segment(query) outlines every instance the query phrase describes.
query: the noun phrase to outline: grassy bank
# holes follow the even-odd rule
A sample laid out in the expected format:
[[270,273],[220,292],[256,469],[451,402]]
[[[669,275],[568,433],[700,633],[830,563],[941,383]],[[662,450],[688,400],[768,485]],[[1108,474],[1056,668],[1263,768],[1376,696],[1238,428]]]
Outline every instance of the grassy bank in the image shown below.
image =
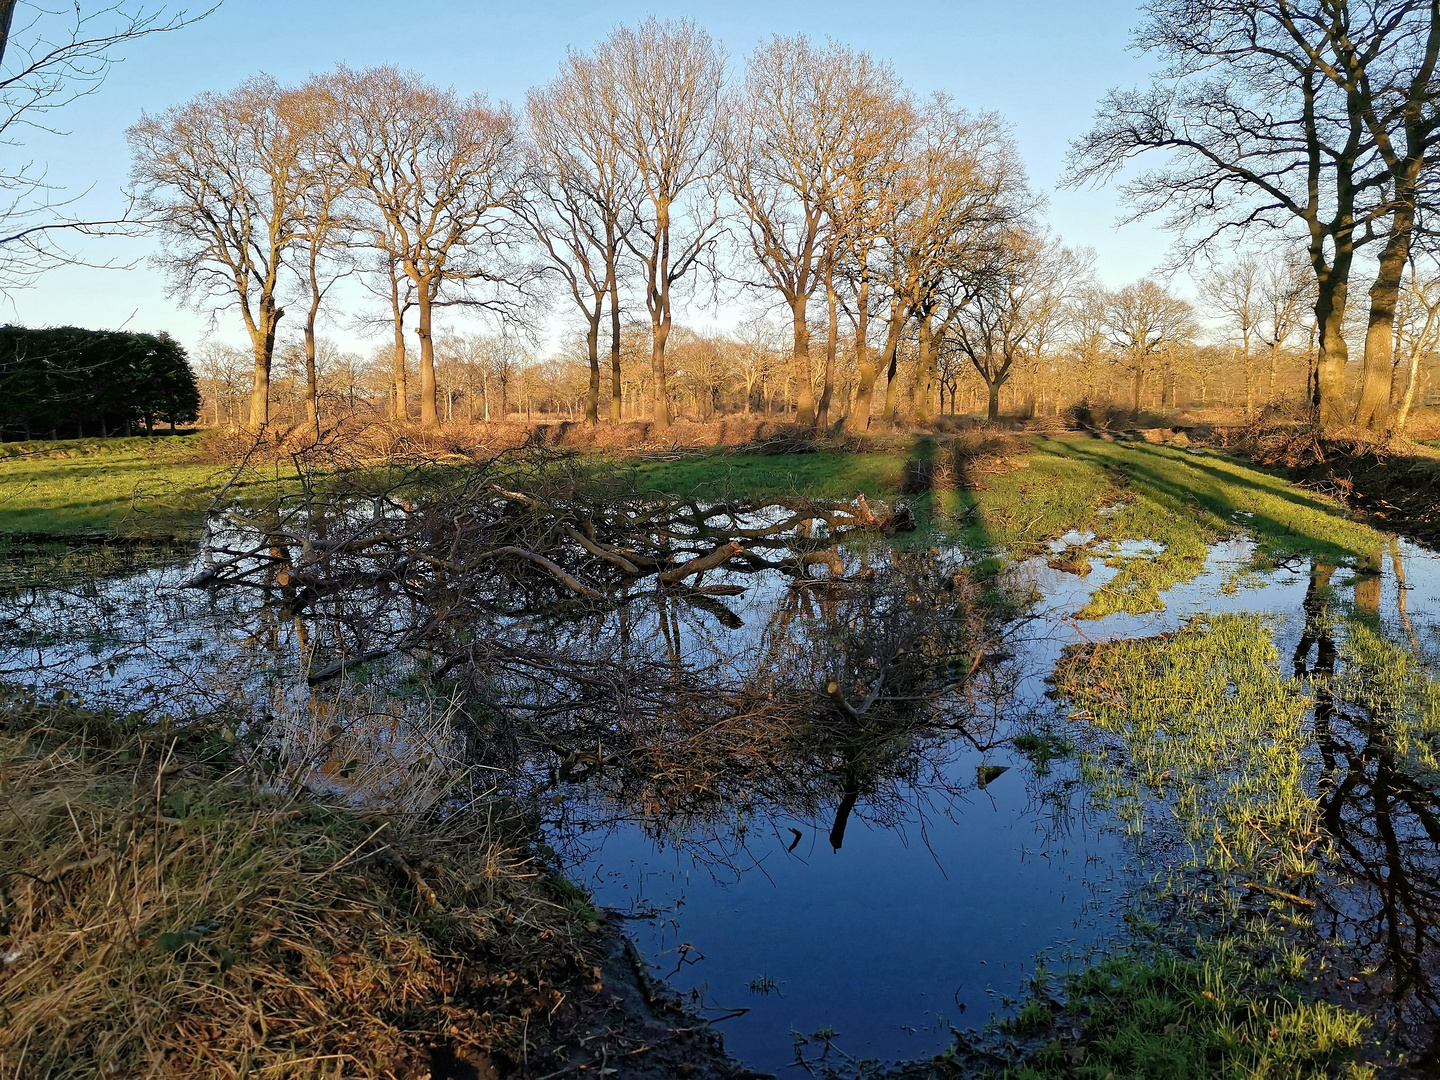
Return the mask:
[[[1333,563],[1359,563],[1379,551],[1385,540],[1376,530],[1349,519],[1337,501],[1295,486],[1281,476],[1211,452],[1194,453],[1172,447],[1074,437],[982,442],[917,440],[910,450],[855,454],[721,455],[639,465],[632,470],[637,487],[710,498],[794,493],[825,497],[909,498],[922,528],[908,542],[925,545],[942,538],[1013,557],[1045,552],[1048,542],[1074,532],[1086,535],[1070,559],[1081,566],[1094,554],[1117,568],[1117,575],[1094,595],[1084,614],[1096,618],[1119,610],[1138,614],[1162,606],[1159,593],[1200,573],[1213,543],[1240,534],[1257,540],[1256,563],[1262,568],[1290,558],[1311,556]],[[1149,554],[1120,554],[1113,545],[1138,540],[1154,541],[1159,549]]]
[[[1378,543],[1378,533],[1349,521],[1334,501],[1298,488],[1276,475],[1215,454],[1195,455],[1171,447],[1080,438],[915,440],[906,448],[871,452],[713,453],[660,461],[606,450],[606,460],[638,490],[710,498],[800,494],[821,498],[909,498],[915,506],[925,544],[936,534],[977,547],[1025,554],[1073,529],[1094,532],[1103,541],[1145,537],[1165,544],[1164,557],[1131,567],[1111,592],[1135,593],[1140,611],[1153,602],[1154,592],[1195,572],[1210,542],[1242,531],[1256,537],[1265,561],[1312,553],[1336,562],[1361,558]],[[110,532],[155,538],[192,531],[214,492],[232,477],[232,470],[200,460],[203,435],[4,445],[0,458],[0,532],[63,535]]]
[[512,1066],[545,1045],[547,1021],[575,987],[593,983],[600,973],[578,947],[574,896],[553,887],[490,812],[436,817],[363,812],[330,800],[255,784],[233,770],[224,735],[142,727],[94,712],[10,702],[0,709],[0,898],[0,1071],[9,1076],[428,1076],[437,1047],[479,1068]]
[[[1306,632],[1335,658],[1305,682],[1282,673],[1271,624],[1259,615],[1198,616],[1174,634],[1071,646],[1057,667],[1054,681],[1072,707],[1067,742],[1078,746],[1089,801],[1114,813],[1142,854],[1157,855],[1167,866],[1150,901],[1163,917],[1134,912],[1139,941],[1062,980],[1057,995],[1042,984],[1016,1017],[997,1026],[1006,1037],[1029,1045],[1012,1076],[1029,1080],[1082,1076],[1123,1078],[1375,1076],[1380,1068],[1404,1066],[1404,1056],[1374,1041],[1380,1025],[1353,998],[1327,993],[1329,984],[1356,986],[1385,966],[1331,928],[1321,934],[1319,911],[1372,910],[1353,892],[1367,865],[1365,822],[1338,827],[1329,792],[1352,784],[1353,769],[1385,769],[1375,784],[1383,792],[1431,792],[1440,777],[1440,685],[1410,651],[1383,639],[1370,619],[1321,590],[1306,602]],[[1321,701],[1359,733],[1365,757],[1334,742],[1338,729],[1311,716]],[[1429,872],[1423,862],[1387,867],[1396,877]],[[1316,782],[1318,757],[1330,763]]]

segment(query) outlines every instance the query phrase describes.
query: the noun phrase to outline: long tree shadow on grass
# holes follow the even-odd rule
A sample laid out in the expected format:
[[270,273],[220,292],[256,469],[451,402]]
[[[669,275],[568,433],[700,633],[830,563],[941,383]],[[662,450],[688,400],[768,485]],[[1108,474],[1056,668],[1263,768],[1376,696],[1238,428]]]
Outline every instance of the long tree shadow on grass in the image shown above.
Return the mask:
[[[1123,456],[1082,442],[1067,443],[1064,453],[1108,471],[1118,472],[1132,491],[1185,515],[1216,538],[1247,530],[1256,536],[1262,554],[1275,560],[1304,553],[1331,560],[1363,559],[1380,546],[1381,538],[1369,528],[1349,520],[1341,510],[1327,500],[1290,490],[1279,478],[1273,487],[1245,474],[1243,465],[1232,470],[1217,468],[1202,457],[1150,447],[1128,449]],[[1209,487],[1185,484],[1185,473],[1214,482]],[[1283,504],[1297,508],[1294,516],[1281,514]],[[1265,507],[1270,500],[1279,500],[1282,506]]]

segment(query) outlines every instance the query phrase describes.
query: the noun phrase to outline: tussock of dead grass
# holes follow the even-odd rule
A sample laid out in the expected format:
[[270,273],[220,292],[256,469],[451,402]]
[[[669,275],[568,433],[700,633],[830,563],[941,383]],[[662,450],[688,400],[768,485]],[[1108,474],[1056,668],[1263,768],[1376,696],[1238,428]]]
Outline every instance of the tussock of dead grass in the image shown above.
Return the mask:
[[0,1077],[428,1076],[431,1045],[448,1044],[472,1060],[519,1060],[528,1020],[554,1013],[568,984],[597,977],[572,945],[569,918],[546,878],[500,840],[501,828],[464,813],[445,823],[361,813],[309,797],[262,790],[196,762],[174,739],[127,734],[113,721],[78,711],[10,705],[0,718]]

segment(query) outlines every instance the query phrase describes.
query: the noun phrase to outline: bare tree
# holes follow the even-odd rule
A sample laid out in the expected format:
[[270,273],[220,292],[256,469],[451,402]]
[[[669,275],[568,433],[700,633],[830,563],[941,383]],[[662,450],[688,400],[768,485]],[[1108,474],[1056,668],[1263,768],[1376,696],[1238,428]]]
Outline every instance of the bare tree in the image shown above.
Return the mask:
[[349,174],[344,162],[336,157],[324,132],[339,119],[331,112],[332,98],[308,85],[287,95],[286,104],[292,115],[299,147],[299,161],[302,208],[296,232],[299,250],[297,271],[305,291],[304,351],[307,389],[307,421],[313,436],[319,440],[319,379],[316,366],[317,346],[316,326],[322,303],[333,286],[356,269],[349,249],[360,225],[348,206],[351,193]]
[[598,423],[600,383],[599,337],[605,302],[610,299],[610,421],[619,423],[621,406],[619,285],[621,253],[633,221],[631,208],[635,201],[635,167],[632,159],[621,152],[614,112],[608,107],[602,69],[590,58],[572,50],[562,65],[560,77],[546,88],[532,90],[526,101],[534,166],[533,198],[526,206],[525,218],[542,245],[553,268],[560,273],[586,320],[590,384],[586,407],[587,422]]
[[1435,274],[1433,264],[1429,276],[1422,277],[1412,253],[1411,269],[1406,281],[1406,291],[1397,310],[1397,342],[1404,372],[1404,379],[1389,433],[1393,436],[1402,436],[1420,386],[1422,364],[1440,347],[1440,275]]
[[657,429],[670,424],[665,348],[672,325],[673,290],[678,283],[701,266],[714,241],[720,220],[718,191],[715,186],[722,129],[720,113],[725,58],[707,34],[691,21],[659,21],[652,16],[634,28],[620,27],[596,47],[592,60],[612,114],[619,150],[635,169],[634,226],[625,241],[642,266],[646,304],[652,327],[653,418]]
[[1354,69],[1346,83],[1355,87],[1368,131],[1388,172],[1388,223],[1372,287],[1365,341],[1362,385],[1354,416],[1358,425],[1381,433],[1387,429],[1394,366],[1395,314],[1421,208],[1426,170],[1433,171],[1440,140],[1440,109],[1437,105],[1437,65],[1440,61],[1440,5],[1431,0],[1372,0],[1371,5],[1340,5],[1342,9],[1334,31],[1341,60]]
[[221,426],[229,405],[233,405],[243,392],[251,359],[244,351],[212,340],[203,343],[196,353],[196,368],[202,390],[202,397],[208,400],[212,410],[212,427]]
[[[1015,146],[1007,127],[993,114],[972,115],[951,105],[947,98],[936,95],[925,110],[896,182],[895,208],[889,240],[892,261],[890,285],[900,304],[892,316],[913,319],[916,325],[918,361],[908,393],[915,418],[924,424],[935,418],[940,343],[973,298],[986,271],[1002,248],[1005,231],[1021,222],[1034,205]],[[893,380],[887,395],[887,420],[894,420]]]
[[1267,377],[1267,396],[1272,399],[1276,396],[1276,378],[1281,350],[1300,327],[1307,308],[1313,309],[1312,297],[1314,281],[1303,256],[1293,252],[1287,252],[1263,262],[1260,289],[1262,317],[1258,335],[1268,350]]
[[[841,240],[872,195],[874,167],[903,136],[895,124],[893,102],[902,96],[892,71],[865,55],[834,44],[819,50],[805,37],[775,37],[749,57],[744,82],[733,95],[728,115],[724,173],[730,193],[743,213],[750,255],[790,309],[798,424],[826,423],[833,390],[836,316],[835,265],[841,254]],[[825,284],[830,322],[821,405],[817,411],[810,351],[809,302],[818,286]]]
[[[316,86],[332,98],[333,115],[341,119],[326,131],[331,150],[347,167],[351,183],[365,194],[379,216],[375,242],[414,285],[420,360],[420,422],[429,431],[439,427],[432,333],[434,308],[458,303],[503,309],[511,302],[505,291],[521,279],[508,254],[517,239],[511,214],[520,197],[524,169],[515,117],[505,108],[492,108],[481,96],[463,100],[390,66],[358,72],[343,67]],[[481,283],[495,288],[490,299],[477,298],[473,288]]]
[[139,200],[160,229],[166,249],[156,260],[170,273],[173,291],[214,310],[238,307],[252,343],[254,370],[249,423],[257,431],[269,421],[269,383],[277,326],[284,313],[277,296],[283,266],[303,226],[305,185],[295,124],[284,94],[272,78],[257,76],[227,94],[207,94],[155,117],[145,116],[127,132],[133,160],[132,173]]
[[[8,71],[0,74],[0,145],[12,148],[21,145],[20,133],[27,129],[58,134],[53,115],[78,99],[97,93],[121,46],[150,35],[174,31],[207,16],[212,8],[192,17],[183,10],[169,16],[164,9],[121,3],[51,7],[28,4],[15,24],[16,0],[0,0],[0,59],[9,57]],[[68,201],[46,182],[44,168],[31,161],[0,168],[0,291],[26,286],[47,268],[78,260],[62,246],[65,234],[103,234],[138,225],[129,208],[109,220],[88,220],[67,214]]]
[[1106,315],[1109,305],[1109,292],[1092,279],[1079,285],[1066,305],[1065,319],[1068,330],[1071,364],[1068,373],[1073,379],[1071,395],[1076,402],[1084,402],[1092,398],[1096,372],[1106,360],[1111,346],[1106,326]]
[[1241,343],[1241,362],[1245,383],[1245,412],[1248,417],[1254,412],[1257,375],[1250,342],[1262,318],[1262,265],[1253,254],[1241,254],[1230,262],[1212,267],[1199,281],[1200,289],[1211,312],[1225,321],[1230,329],[1238,332]]
[[1153,373],[1156,364],[1171,347],[1188,342],[1196,333],[1191,305],[1171,294],[1152,279],[1146,278],[1110,294],[1105,311],[1105,326],[1110,342],[1120,352],[1130,369],[1133,382],[1132,410],[1137,416],[1141,409],[1141,396],[1145,379]]
[[1394,209],[1383,193],[1390,175],[1367,116],[1368,74],[1412,38],[1405,14],[1423,5],[1407,0],[1353,4],[1341,0],[1210,0],[1153,0],[1136,35],[1136,45],[1161,57],[1160,73],[1147,91],[1112,91],[1100,106],[1093,129],[1073,146],[1066,180],[1073,184],[1110,179],[1134,156],[1157,150],[1167,155],[1164,166],[1140,173],[1122,189],[1138,217],[1158,213],[1182,237],[1177,259],[1184,260],[1223,237],[1259,229],[1303,229],[1316,282],[1315,313],[1320,349],[1311,394],[1322,426],[1346,423],[1344,323],[1349,276],[1356,250]]
[[971,298],[954,324],[954,341],[988,389],[987,419],[999,420],[1000,390],[1013,374],[1016,362],[1027,356],[1038,362],[1055,337],[1065,313],[1066,299],[1090,268],[1084,257],[1031,229],[1011,229],[1005,236],[992,264],[984,269]]

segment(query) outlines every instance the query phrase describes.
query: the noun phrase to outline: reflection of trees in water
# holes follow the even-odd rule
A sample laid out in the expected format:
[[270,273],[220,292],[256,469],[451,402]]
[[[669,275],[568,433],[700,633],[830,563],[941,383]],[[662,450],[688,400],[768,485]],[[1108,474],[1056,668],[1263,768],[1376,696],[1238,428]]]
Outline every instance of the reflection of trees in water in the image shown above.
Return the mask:
[[952,780],[955,755],[993,742],[993,722],[979,723],[967,700],[985,684],[1003,677],[982,661],[995,644],[994,614],[964,567],[933,556],[893,554],[879,559],[851,558],[847,573],[823,580],[796,579],[785,586],[746,635],[718,629],[701,612],[672,602],[652,616],[658,632],[630,631],[627,649],[646,637],[662,657],[695,663],[709,684],[697,701],[675,704],[661,722],[637,731],[613,732],[605,770],[589,777],[589,801],[556,809],[557,826],[579,849],[587,846],[580,834],[620,821],[639,821],[648,831],[711,865],[732,865],[755,824],[808,819],[838,850],[854,813],[880,825],[899,826],[947,808],[970,787]]
[[[1316,925],[1323,934],[1346,942],[1346,952],[1374,974],[1370,986],[1389,998],[1393,1021],[1424,1030],[1423,1040],[1433,1055],[1440,1012],[1440,794],[1413,777],[1395,750],[1391,734],[1394,717],[1377,714],[1338,693],[1336,623],[1329,583],[1336,568],[1318,563],[1313,567],[1304,603],[1304,629],[1294,655],[1296,677],[1308,677],[1315,695],[1315,735],[1324,771],[1318,794],[1322,819],[1333,840],[1324,887],[1317,897]],[[1378,614],[1378,578],[1366,576],[1357,584],[1356,606],[1364,617]],[[1346,673],[1353,679],[1367,679],[1365,670]]]
[[[527,800],[582,778],[599,798],[589,805],[600,819],[642,819],[655,834],[731,837],[736,819],[760,812],[820,821],[838,847],[854,814],[881,824],[898,824],[928,812],[924,798],[949,799],[947,762],[966,746],[989,744],[993,722],[977,720],[973,699],[1003,680],[990,663],[1000,622],[995,582],[977,582],[959,557],[893,551],[887,543],[841,549],[808,520],[788,531],[744,538],[774,558],[656,587],[654,576],[589,599],[566,598],[551,575],[497,575],[490,596],[451,588],[440,575],[424,578],[425,593],[404,574],[308,556],[292,537],[214,534],[215,564],[231,574],[223,588],[184,589],[210,572],[203,568],[123,584],[99,598],[53,598],[48,609],[21,612],[29,628],[60,644],[46,653],[56,685],[76,685],[116,658],[137,698],[184,700],[187,710],[228,709],[251,717],[289,775],[339,787],[376,746],[384,747],[389,773],[403,773],[405,753],[461,752],[477,778]],[[118,605],[138,608],[142,617],[93,655],[79,627],[105,624]],[[317,564],[329,567],[320,585],[304,576]]]

